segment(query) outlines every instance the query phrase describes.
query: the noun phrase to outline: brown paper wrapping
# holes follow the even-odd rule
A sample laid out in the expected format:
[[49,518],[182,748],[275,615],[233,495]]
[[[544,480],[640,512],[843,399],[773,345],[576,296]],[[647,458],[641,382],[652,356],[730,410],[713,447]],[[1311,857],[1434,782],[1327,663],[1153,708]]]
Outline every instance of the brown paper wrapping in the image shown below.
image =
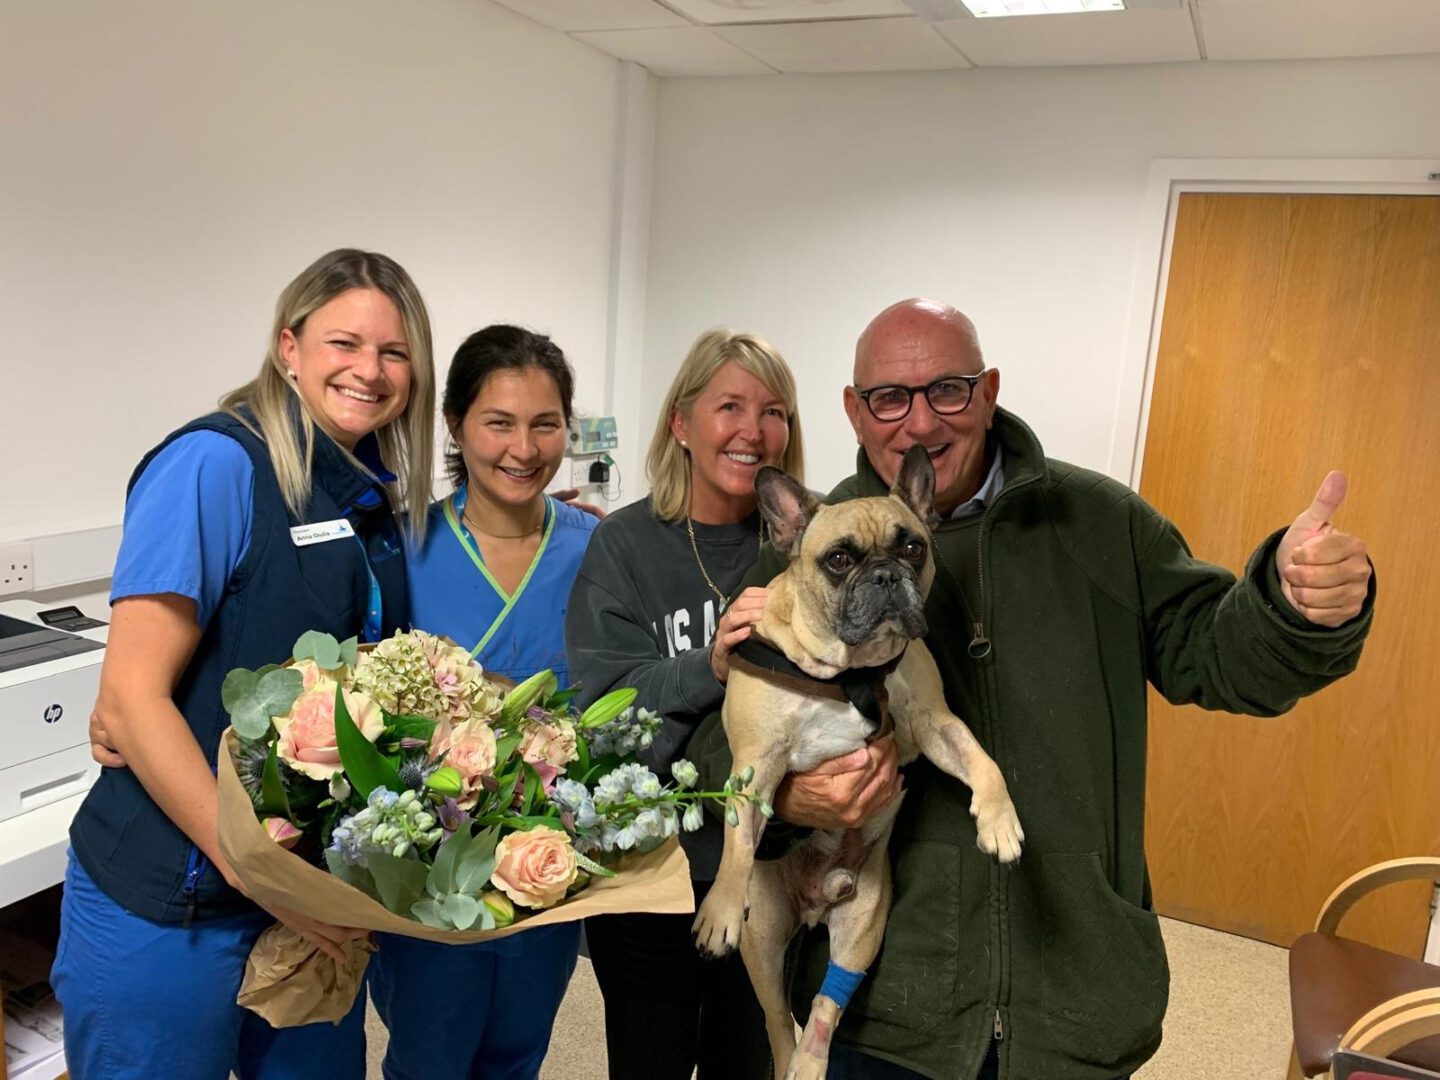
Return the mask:
[[[286,908],[333,925],[390,933],[448,944],[466,944],[500,938],[534,927],[572,921],[594,915],[636,912],[685,914],[694,911],[688,863],[675,837],[649,853],[627,856],[617,868],[619,877],[594,879],[586,889],[556,907],[542,910],[503,930],[461,931],[436,929],[394,913],[369,896],[276,844],[261,824],[233,764],[236,734],[227,730],[218,759],[218,828],[220,848],[251,896],[260,905]],[[347,1015],[360,988],[371,949],[366,941],[356,941],[347,951],[351,962],[344,969],[281,923],[262,933],[250,955],[237,1001],[278,1028],[320,1021],[337,1022]]]

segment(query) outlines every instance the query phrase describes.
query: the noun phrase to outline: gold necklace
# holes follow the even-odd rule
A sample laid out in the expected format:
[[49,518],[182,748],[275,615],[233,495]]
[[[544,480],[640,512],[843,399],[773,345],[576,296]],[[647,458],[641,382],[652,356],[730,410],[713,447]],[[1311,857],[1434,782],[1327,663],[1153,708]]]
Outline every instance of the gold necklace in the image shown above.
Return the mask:
[[539,522],[534,526],[526,531],[519,534],[495,534],[481,528],[468,513],[469,506],[468,501],[461,515],[464,522],[472,531],[493,539],[521,539],[532,535],[543,528],[545,520],[545,510],[543,504]]
[[[726,596],[715,584],[708,573],[700,556],[691,518],[687,512],[686,519],[686,528],[693,554],[702,576],[707,585],[717,598],[723,608],[726,601]],[[763,547],[764,537],[764,521],[762,515],[758,531],[759,542]]]

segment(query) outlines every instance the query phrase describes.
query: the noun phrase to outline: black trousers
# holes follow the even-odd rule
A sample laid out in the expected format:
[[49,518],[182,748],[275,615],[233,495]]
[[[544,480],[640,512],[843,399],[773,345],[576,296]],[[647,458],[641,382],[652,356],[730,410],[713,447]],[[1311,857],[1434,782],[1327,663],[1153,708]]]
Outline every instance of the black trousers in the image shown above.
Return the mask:
[[[881,1059],[869,1056],[839,1044],[832,1045],[826,1080],[923,1080],[921,1074]],[[976,1080],[993,1080],[998,1074],[998,1062],[995,1045],[993,1041]]]
[[[606,1042],[611,1080],[688,1080],[698,1067],[698,1080],[769,1080],[770,1056],[762,1012],[738,952],[716,961],[701,957],[691,936],[692,915],[640,914],[597,916],[585,921],[585,932],[593,968],[605,1002]],[[712,883],[694,882],[697,909]]]

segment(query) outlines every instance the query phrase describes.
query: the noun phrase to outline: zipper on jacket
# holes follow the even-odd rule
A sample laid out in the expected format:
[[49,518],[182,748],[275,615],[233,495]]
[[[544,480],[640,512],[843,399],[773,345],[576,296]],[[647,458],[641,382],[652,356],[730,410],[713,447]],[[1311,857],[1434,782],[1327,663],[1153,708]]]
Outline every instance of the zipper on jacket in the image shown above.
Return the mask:
[[982,659],[992,652],[992,643],[984,631],[985,593],[983,550],[988,520],[992,509],[999,496],[998,492],[996,498],[991,500],[982,515],[977,540],[977,563],[979,594],[977,601],[977,611],[971,613],[973,636],[968,645],[967,650],[972,659]]
[[200,851],[197,845],[192,844],[188,856],[183,891],[186,897],[186,910],[181,928],[190,929],[196,912],[198,882],[208,865],[208,860]]
[[1002,1042],[1004,1039],[1004,1030],[1002,1017],[999,1009],[997,1007],[994,1012],[993,1027],[993,1038],[995,1042]]

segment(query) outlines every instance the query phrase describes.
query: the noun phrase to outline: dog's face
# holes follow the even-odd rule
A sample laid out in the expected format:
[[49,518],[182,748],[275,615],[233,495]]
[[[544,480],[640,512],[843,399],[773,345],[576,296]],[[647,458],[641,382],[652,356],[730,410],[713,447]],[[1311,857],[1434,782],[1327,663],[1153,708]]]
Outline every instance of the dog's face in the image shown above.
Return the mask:
[[934,575],[928,525],[933,516],[934,473],[923,446],[910,449],[889,496],[857,499],[824,507],[803,487],[778,469],[762,468],[756,482],[759,503],[776,547],[789,554],[791,583],[799,610],[794,613],[818,639],[837,640],[852,649],[860,645],[895,646],[882,651],[894,653],[907,641],[927,633],[923,605]]

